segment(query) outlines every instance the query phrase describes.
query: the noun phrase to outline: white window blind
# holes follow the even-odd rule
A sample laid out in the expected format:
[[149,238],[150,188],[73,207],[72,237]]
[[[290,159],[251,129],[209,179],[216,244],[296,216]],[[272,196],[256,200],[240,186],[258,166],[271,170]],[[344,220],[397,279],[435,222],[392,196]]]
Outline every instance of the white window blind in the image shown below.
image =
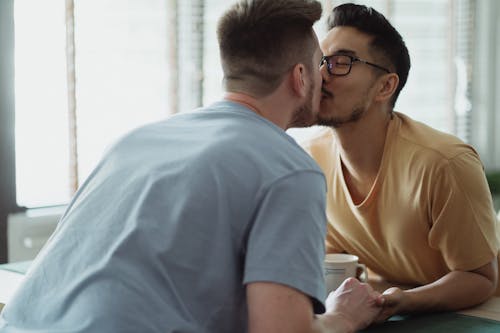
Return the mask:
[[[65,2],[61,0],[15,0],[16,120],[17,201],[20,206],[32,207],[66,203],[73,194],[69,182],[70,154],[68,126],[68,96],[74,88],[77,170],[79,184],[83,181],[109,145],[127,131],[142,124],[163,118],[171,113],[189,111],[198,106],[216,101],[222,96],[222,74],[216,37],[216,25],[220,16],[234,0],[193,0],[189,1],[167,0],[74,0],[74,55],[69,55],[65,23]],[[441,130],[457,134],[467,141],[470,134],[471,109],[470,105],[472,44],[474,33],[474,1],[468,0],[366,0],[361,3],[373,6],[388,17],[404,37],[410,50],[412,65],[409,80],[398,101],[396,109]],[[320,39],[326,35],[326,19],[329,11],[341,1],[323,0],[324,16],[314,27]],[[74,82],[68,82],[66,61],[74,57]]]
[[454,105],[455,115],[455,134],[467,142],[472,142],[472,100],[474,63],[474,37],[476,33],[476,9],[473,2],[469,0],[455,0],[453,13],[454,17],[453,21],[455,34],[454,35],[454,63],[456,72],[455,97]]
[[[171,113],[169,105],[169,38],[167,2],[160,0],[74,0],[74,13],[76,121],[79,183],[84,180],[100,158],[107,147],[127,131],[142,124],[162,118]],[[35,0],[15,0],[16,128],[16,157],[17,201],[20,206],[35,207],[67,203],[73,193],[69,183],[68,110],[68,92],[66,58],[65,2],[60,0],[41,1]]]
[[86,178],[109,145],[126,132],[142,124],[163,118],[170,113],[168,101],[169,78],[168,63],[167,13],[165,1],[161,0],[85,0],[75,1],[76,90],[78,141],[78,162],[80,182]]
[[66,94],[65,21],[65,9],[63,1],[41,1],[15,0],[14,5],[15,45],[15,106],[16,126],[15,130],[16,142],[16,183],[17,201],[19,205],[38,206],[60,204],[68,201],[69,191],[67,104]]
[[204,48],[205,40],[204,36],[205,24],[205,1],[201,0],[192,0],[190,1],[177,1],[177,25],[176,29],[177,33],[177,50],[179,71],[178,92],[178,112],[186,112],[202,105],[203,100],[204,61]]
[[500,115],[498,111],[500,107],[500,64],[500,19],[500,1],[494,0],[474,1],[475,20],[474,25],[475,29],[473,54],[474,64],[472,73],[473,83],[473,91],[472,98],[473,106],[471,114],[473,127],[470,132],[472,142],[479,153],[486,169],[491,171],[500,169]]
[[235,0],[229,0],[225,1],[217,0],[205,0],[206,5],[205,6],[206,10],[205,15],[204,47],[203,54],[205,72],[203,78],[203,88],[204,92],[203,99],[203,104],[209,104],[218,100],[222,97],[223,91],[222,81],[223,77],[222,70],[219,57],[220,57],[216,33],[217,21],[223,13],[231,4],[235,3]]

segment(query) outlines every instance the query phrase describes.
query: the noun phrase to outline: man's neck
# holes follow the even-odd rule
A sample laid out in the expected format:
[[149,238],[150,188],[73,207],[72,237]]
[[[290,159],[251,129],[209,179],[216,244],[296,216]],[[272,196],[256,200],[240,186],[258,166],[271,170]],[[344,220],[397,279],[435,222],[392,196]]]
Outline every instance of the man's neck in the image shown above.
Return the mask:
[[279,91],[268,96],[261,98],[257,98],[245,93],[239,92],[225,92],[224,99],[238,103],[248,108],[257,114],[273,123],[284,130],[288,128],[290,124],[292,106],[286,104],[288,101],[280,96],[280,91]]
[[379,110],[367,110],[366,114],[356,122],[347,124],[339,128],[334,129],[334,132],[343,164],[352,177],[359,180],[366,178],[374,178],[378,172],[383,155],[386,135],[391,117],[390,113]]
[[259,110],[258,102],[257,99],[247,94],[235,92],[226,92],[224,95],[224,99],[227,100],[243,105],[258,114],[262,116],[263,116],[263,112]]

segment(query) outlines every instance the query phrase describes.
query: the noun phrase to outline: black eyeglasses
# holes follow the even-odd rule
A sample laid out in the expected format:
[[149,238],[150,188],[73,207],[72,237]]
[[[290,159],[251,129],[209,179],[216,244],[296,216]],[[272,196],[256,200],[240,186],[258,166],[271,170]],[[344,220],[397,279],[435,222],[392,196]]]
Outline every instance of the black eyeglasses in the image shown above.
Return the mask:
[[349,74],[351,70],[353,63],[358,62],[366,64],[374,67],[384,71],[388,73],[392,73],[387,69],[378,65],[361,59],[354,56],[348,55],[333,55],[329,56],[322,56],[320,63],[320,67],[326,63],[328,74],[336,76],[344,76]]

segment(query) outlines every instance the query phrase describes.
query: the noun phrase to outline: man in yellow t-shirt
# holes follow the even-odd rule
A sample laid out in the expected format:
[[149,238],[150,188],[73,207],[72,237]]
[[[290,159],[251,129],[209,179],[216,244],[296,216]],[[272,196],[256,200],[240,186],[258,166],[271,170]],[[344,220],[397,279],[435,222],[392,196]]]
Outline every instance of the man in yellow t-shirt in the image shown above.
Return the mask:
[[474,149],[453,136],[442,133],[393,110],[395,102],[408,76],[410,61],[407,49],[400,35],[380,13],[364,6],[345,4],[335,8],[329,19],[329,33],[320,45],[324,54],[320,66],[323,79],[321,108],[318,118],[318,124],[328,126],[303,145],[323,169],[328,183],[327,216],[328,220],[327,252],[347,252],[357,255],[369,268],[389,281],[417,287],[404,291],[398,288],[391,288],[385,291],[385,303],[381,321],[396,313],[461,309],[481,303],[494,293],[498,281],[496,225],[492,201],[480,159]]

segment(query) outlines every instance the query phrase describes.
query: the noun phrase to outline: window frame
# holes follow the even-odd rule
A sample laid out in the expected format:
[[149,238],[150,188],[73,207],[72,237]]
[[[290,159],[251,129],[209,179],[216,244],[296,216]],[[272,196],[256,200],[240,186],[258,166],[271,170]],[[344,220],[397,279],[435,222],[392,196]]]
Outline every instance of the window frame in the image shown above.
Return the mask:
[[14,0],[4,0],[0,2],[0,48],[2,55],[0,58],[0,160],[2,163],[0,170],[0,263],[6,263],[8,258],[7,247],[7,219],[9,214],[25,210],[25,208],[17,206],[16,197],[16,181],[15,158],[15,110],[14,87]]
[[471,143],[479,153],[484,166],[487,171],[493,171],[500,170],[500,135],[498,130],[500,127],[500,116],[497,115],[497,111],[500,106],[500,95],[495,93],[500,87],[500,62],[497,60],[500,53],[500,33],[500,24],[497,20],[497,17],[500,13],[500,3],[495,0],[476,1],[476,16],[477,28],[474,36],[476,44],[474,48],[473,61],[472,110],[473,108],[471,123]]

